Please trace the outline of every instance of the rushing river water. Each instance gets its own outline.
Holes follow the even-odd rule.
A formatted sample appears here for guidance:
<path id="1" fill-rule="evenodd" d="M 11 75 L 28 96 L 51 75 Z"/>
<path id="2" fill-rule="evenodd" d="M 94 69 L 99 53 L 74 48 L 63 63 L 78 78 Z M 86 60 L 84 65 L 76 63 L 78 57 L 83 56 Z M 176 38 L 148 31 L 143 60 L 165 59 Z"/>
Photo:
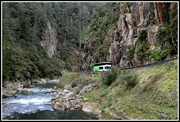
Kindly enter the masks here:
<path id="1" fill-rule="evenodd" d="M 16 97 L 13 97 L 3 98 L 2 102 L 12 102 L 15 104 L 3 104 L 2 107 L 2 117 L 4 120 L 11 119 L 20 119 L 27 120 L 25 119 L 31 120 L 35 120 L 33 119 L 40 120 L 44 120 L 44 119 L 48 120 L 56 119 L 54 120 L 61 119 L 73 119 L 78 120 L 85 119 L 89 120 L 96 119 L 95 115 L 87 113 L 81 110 L 75 110 L 71 111 L 65 110 L 67 111 L 55 111 L 52 107 L 51 105 L 47 105 L 44 103 L 50 103 L 52 98 L 56 98 L 54 94 L 47 94 L 53 92 L 57 89 L 51 89 L 57 84 L 53 83 L 45 83 L 47 84 L 42 84 L 32 87 L 28 88 L 33 90 L 31 91 L 24 91 L 18 92 Z"/>

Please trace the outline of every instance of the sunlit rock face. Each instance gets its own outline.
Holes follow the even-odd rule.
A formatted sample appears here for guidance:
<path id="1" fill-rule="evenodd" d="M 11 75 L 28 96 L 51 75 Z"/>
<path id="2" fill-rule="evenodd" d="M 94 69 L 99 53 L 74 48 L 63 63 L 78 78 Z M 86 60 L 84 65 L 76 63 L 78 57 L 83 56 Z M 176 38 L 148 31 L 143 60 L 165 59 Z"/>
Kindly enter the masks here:
<path id="1" fill-rule="evenodd" d="M 133 4 L 132 4 L 123 8 L 118 16 L 119 16 L 119 18 L 116 24 L 116 28 L 112 31 L 108 33 L 107 38 L 104 39 L 103 44 L 104 45 L 108 43 L 108 53 L 106 56 L 106 61 L 109 61 L 115 66 L 125 67 L 136 66 L 152 63 L 156 60 L 150 56 L 144 56 L 143 53 L 144 50 L 141 51 L 140 48 L 147 46 L 145 50 L 149 50 L 150 51 L 154 50 L 156 51 L 160 49 L 161 48 L 157 46 L 158 42 L 156 42 L 157 38 L 157 34 L 159 26 L 164 22 L 167 15 L 167 11 L 171 10 L 170 9 L 170 3 L 163 3 L 157 2 L 159 3 L 151 2 L 138 2 Z M 101 61 L 102 57 L 95 56 L 95 55 L 97 51 L 97 47 L 103 45 L 93 45 L 92 42 L 93 38 L 90 38 L 87 42 L 84 47 L 85 51 L 84 50 L 85 55 L 83 58 L 86 63 L 86 67 L 85 65 L 83 65 L 85 69 L 91 65 L 95 62 Z M 131 51 L 134 47 L 134 51 L 130 58 L 126 55 Z M 123 5 L 128 3 L 122 3 L 122 7 Z"/>
<path id="2" fill-rule="evenodd" d="M 137 66 L 150 63 L 155 60 L 147 57 L 146 56 L 145 60 L 138 59 L 138 55 L 134 53 L 133 59 L 129 60 L 126 55 L 129 51 L 129 49 L 136 45 L 135 44 L 138 38 L 140 31 L 144 30 L 147 31 L 147 42 L 150 46 L 149 50 L 156 50 L 158 47 L 155 46 L 156 42 L 155 43 L 156 38 L 156 34 L 158 30 L 159 24 L 163 23 L 163 13 L 162 11 L 163 7 L 163 3 L 140 3 L 142 2 L 134 4 L 130 7 L 125 9 L 121 15 L 120 13 L 119 19 L 117 23 L 117 29 L 113 32 L 111 33 L 110 38 L 109 40 L 111 44 L 109 48 L 109 52 L 110 56 L 109 61 L 111 61 L 113 65 L 117 65 L 121 67 Z M 155 17 L 156 18 L 152 18 L 154 13 Z"/>

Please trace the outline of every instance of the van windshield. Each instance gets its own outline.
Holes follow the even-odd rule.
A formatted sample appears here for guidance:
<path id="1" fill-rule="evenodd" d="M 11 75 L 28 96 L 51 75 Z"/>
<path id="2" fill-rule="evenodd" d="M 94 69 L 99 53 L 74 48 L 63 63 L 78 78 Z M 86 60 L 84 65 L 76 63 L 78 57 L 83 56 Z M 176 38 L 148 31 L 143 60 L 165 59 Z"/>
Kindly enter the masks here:
<path id="1" fill-rule="evenodd" d="M 99 67 L 99 69 L 103 69 L 103 67 Z"/>

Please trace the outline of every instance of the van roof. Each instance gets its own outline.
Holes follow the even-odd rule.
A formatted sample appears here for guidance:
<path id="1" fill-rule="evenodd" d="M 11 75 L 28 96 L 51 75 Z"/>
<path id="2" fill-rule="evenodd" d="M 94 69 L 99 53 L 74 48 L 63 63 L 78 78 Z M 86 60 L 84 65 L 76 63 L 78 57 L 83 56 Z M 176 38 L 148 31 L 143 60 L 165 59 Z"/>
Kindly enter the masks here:
<path id="1" fill-rule="evenodd" d="M 99 65 L 104 65 L 108 64 L 111 65 L 111 62 L 98 62 L 100 63 L 95 63 L 94 66 Z"/>

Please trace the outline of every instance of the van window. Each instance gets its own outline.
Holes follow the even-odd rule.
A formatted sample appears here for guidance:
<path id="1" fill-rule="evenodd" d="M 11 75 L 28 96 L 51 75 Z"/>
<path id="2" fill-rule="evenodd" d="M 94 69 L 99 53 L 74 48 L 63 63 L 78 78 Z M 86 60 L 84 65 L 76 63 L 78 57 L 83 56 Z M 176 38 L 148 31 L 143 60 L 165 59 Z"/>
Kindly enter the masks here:
<path id="1" fill-rule="evenodd" d="M 103 67 L 99 67 L 99 69 L 103 69 Z"/>
<path id="2" fill-rule="evenodd" d="M 111 69 L 111 67 L 107 67 L 106 65 L 105 69 Z"/>

